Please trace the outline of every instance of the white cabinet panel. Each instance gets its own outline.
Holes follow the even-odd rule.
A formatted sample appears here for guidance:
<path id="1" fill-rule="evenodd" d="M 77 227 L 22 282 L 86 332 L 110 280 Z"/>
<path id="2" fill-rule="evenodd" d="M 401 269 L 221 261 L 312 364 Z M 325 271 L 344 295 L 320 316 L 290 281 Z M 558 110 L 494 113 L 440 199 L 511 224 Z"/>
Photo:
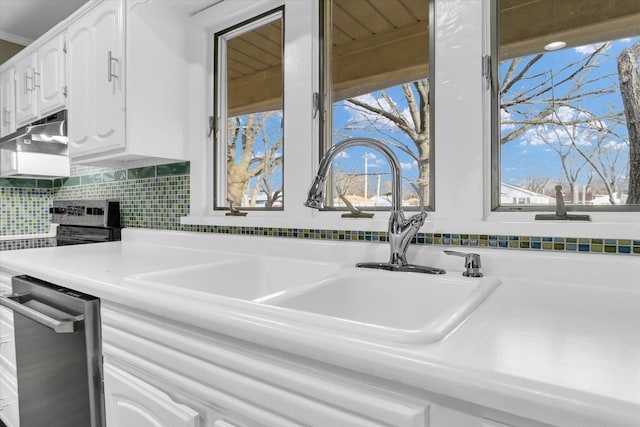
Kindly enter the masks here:
<path id="1" fill-rule="evenodd" d="M 15 67 L 9 67 L 0 74 L 0 115 L 0 138 L 15 131 L 16 128 L 15 123 Z"/>
<path id="2" fill-rule="evenodd" d="M 67 39 L 69 127 L 69 150 L 72 159 L 89 154 L 115 150 L 124 147 L 124 88 L 122 72 L 123 42 L 122 3 L 118 1 L 104 2 L 70 25 L 67 31 Z"/>
<path id="3" fill-rule="evenodd" d="M 63 35 L 60 35 L 51 39 L 40 47 L 37 51 L 37 69 L 34 81 L 36 89 L 39 116 L 45 116 L 64 108 L 66 102 L 66 98 L 64 94 L 65 86 L 65 41 Z"/>
<path id="4" fill-rule="evenodd" d="M 77 163 L 94 165 L 117 166 L 123 162 L 140 161 L 153 164 L 186 159 L 184 144 L 184 115 L 187 110 L 187 51 L 188 15 L 175 10 L 175 3 L 154 0 L 123 2 L 123 0 L 101 2 L 67 28 L 68 49 L 67 56 L 68 61 L 69 151 L 71 159 Z"/>
<path id="5" fill-rule="evenodd" d="M 166 394 L 128 373 L 107 363 L 104 366 L 104 377 L 106 418 L 108 427 L 199 427 L 200 425 L 198 413 L 187 406 L 174 402 Z"/>
<path id="6" fill-rule="evenodd" d="M 0 375 L 0 418 L 7 427 L 20 427 L 19 420 L 19 411 L 17 393 L 15 386 L 6 381 L 4 377 Z"/>
<path id="7" fill-rule="evenodd" d="M 236 427 L 273 426 L 284 427 L 322 427 L 329 426 L 352 427 L 428 427 L 429 403 L 421 399 L 385 390 L 330 371 L 320 371 L 282 358 L 274 358 L 257 353 L 251 347 L 241 348 L 199 335 L 194 335 L 168 321 L 159 322 L 131 313 L 118 312 L 106 302 L 102 307 L 103 354 L 107 363 L 129 368 L 164 391 L 184 402 L 200 402 L 197 407 L 207 426 L 227 427 L 224 423 Z"/>
<path id="8" fill-rule="evenodd" d="M 431 422 L 430 427 L 509 427 L 513 427 L 508 425 L 489 420 L 449 408 L 437 405 L 433 405 L 431 408 Z"/>
<path id="9" fill-rule="evenodd" d="M 65 78 L 64 34 L 59 34 L 40 45 L 17 62 L 15 66 L 15 73 L 16 91 L 15 95 L 16 127 L 21 127 L 39 118 L 64 108 L 66 101 L 64 94 Z"/>
<path id="10" fill-rule="evenodd" d="M 20 127 L 32 121 L 37 117 L 36 79 L 37 55 L 34 51 L 20 60 L 16 64 L 16 127 Z"/>

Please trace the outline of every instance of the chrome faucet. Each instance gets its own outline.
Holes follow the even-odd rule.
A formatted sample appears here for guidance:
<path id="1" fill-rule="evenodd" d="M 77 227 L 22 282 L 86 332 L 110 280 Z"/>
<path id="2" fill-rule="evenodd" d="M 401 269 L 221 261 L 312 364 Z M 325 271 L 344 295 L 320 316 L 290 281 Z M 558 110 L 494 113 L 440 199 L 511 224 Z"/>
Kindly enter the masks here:
<path id="1" fill-rule="evenodd" d="M 388 229 L 388 238 L 390 246 L 390 257 L 388 263 L 357 263 L 357 267 L 381 269 L 395 271 L 410 271 L 434 274 L 442 274 L 446 271 L 438 268 L 407 264 L 406 252 L 411 241 L 425 221 L 427 213 L 424 207 L 422 191 L 418 191 L 421 208 L 420 212 L 406 219 L 401 204 L 401 194 L 402 175 L 399 160 L 390 148 L 380 141 L 369 138 L 349 138 L 341 141 L 331 147 L 320 161 L 317 175 L 311 186 L 305 206 L 317 209 L 324 208 L 325 191 L 327 174 L 333 160 L 338 153 L 348 148 L 356 146 L 364 146 L 378 150 L 390 163 L 392 178 L 392 201 Z"/>

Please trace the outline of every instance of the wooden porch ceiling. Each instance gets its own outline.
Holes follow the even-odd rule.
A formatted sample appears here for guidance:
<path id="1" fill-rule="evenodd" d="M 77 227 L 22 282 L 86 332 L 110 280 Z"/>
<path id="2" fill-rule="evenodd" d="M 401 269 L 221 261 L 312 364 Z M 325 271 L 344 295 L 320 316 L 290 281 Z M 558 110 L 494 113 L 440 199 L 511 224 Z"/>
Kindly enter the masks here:
<path id="1" fill-rule="evenodd" d="M 331 30 L 334 101 L 428 76 L 428 0 L 334 0 L 332 14 L 333 26 Z M 500 0 L 499 7 L 501 54 L 502 59 L 542 52 L 544 45 L 552 41 L 563 40 L 571 47 L 640 34 L 640 0 Z M 247 105 L 253 105 L 252 111 L 281 108 L 282 78 L 282 28 L 280 21 L 233 39 L 229 46 L 229 108 L 238 112 L 246 110 Z"/>

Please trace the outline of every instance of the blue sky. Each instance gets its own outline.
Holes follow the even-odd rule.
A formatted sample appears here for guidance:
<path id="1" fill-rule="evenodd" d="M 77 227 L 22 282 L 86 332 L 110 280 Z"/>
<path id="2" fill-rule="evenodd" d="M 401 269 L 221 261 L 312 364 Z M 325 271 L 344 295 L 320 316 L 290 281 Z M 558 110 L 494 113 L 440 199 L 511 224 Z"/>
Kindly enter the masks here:
<path id="1" fill-rule="evenodd" d="M 530 131 L 502 146 L 501 164 L 502 182 L 517 184 L 527 177 L 549 177 L 554 181 L 564 179 L 559 155 L 554 149 L 566 152 L 569 148 L 566 129 L 548 127 Z M 578 145 L 586 154 L 593 148 L 596 135 L 594 128 L 600 128 L 614 131 L 616 135 L 607 136 L 603 142 L 610 157 L 619 149 L 618 171 L 619 179 L 627 173 L 624 165 L 628 159 L 628 145 L 624 142 L 628 137 L 626 126 L 610 120 L 605 120 L 588 129 L 568 127 L 575 137 Z M 608 87 L 619 87 L 617 75 L 617 58 L 622 50 L 636 43 L 640 37 L 613 42 L 584 81 L 592 81 L 585 87 L 590 91 L 602 90 Z M 544 73 L 547 77 L 553 72 L 556 81 L 561 81 L 568 73 L 561 70 L 568 64 L 585 58 L 592 53 L 598 44 L 546 53 L 542 59 L 529 70 L 528 75 Z M 604 115 L 610 112 L 623 112 L 622 101 L 619 92 L 605 95 L 587 97 L 576 105 L 583 110 L 579 113 L 574 109 L 566 107 L 557 109 L 565 121 L 579 116 L 584 117 L 590 112 L 597 116 Z M 541 80 L 532 78 L 513 88 L 517 91 L 527 90 Z M 570 155 L 569 161 L 575 171 L 585 161 L 578 155 Z M 520 116 L 516 108 L 507 112 L 502 111 L 502 117 L 507 120 L 512 118 L 517 120 Z M 579 174 L 578 183 L 586 183 L 588 167 Z M 556 98 L 561 96 L 567 91 L 566 87 L 557 87 Z M 503 134 L 511 132 L 514 126 L 502 125 Z M 500 68 L 501 78 L 506 73 L 507 61 Z M 538 107 L 535 103 L 529 107 L 534 109 Z"/>

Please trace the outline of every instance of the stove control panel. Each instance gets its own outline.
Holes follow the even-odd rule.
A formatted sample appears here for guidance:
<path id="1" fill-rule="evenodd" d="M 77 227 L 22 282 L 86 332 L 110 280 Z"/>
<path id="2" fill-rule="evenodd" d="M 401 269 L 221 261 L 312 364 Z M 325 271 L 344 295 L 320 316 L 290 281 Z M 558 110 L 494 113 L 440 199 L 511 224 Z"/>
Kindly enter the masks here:
<path id="1" fill-rule="evenodd" d="M 113 200 L 53 200 L 53 206 L 49 209 L 52 216 L 52 222 L 64 225 L 94 226 L 99 227 L 120 227 L 120 208 L 119 201 Z"/>

